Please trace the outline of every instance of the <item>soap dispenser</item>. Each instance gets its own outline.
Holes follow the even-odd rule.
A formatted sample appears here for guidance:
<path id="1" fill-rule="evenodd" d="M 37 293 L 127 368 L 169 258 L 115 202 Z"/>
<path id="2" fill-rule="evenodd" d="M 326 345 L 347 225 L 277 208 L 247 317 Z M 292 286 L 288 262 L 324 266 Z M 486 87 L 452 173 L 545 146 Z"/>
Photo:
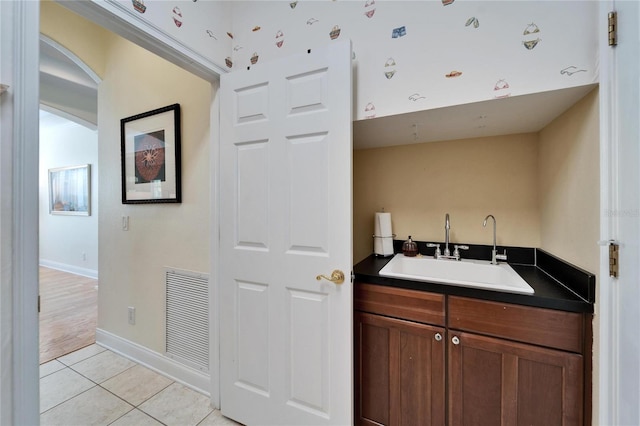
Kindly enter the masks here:
<path id="1" fill-rule="evenodd" d="M 402 250 L 403 254 L 408 257 L 415 257 L 418 253 L 417 243 L 416 243 L 411 239 L 410 235 L 407 240 L 403 243 Z"/>

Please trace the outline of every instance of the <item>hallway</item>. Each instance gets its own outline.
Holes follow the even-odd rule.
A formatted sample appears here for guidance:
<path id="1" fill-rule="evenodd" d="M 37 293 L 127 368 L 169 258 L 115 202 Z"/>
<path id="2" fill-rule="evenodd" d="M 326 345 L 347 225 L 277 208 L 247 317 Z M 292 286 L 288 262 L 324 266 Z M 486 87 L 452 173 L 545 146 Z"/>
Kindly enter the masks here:
<path id="1" fill-rule="evenodd" d="M 39 316 L 40 330 L 40 364 L 44 363 L 94 343 L 97 323 L 97 311 L 98 281 L 94 279 L 40 266 L 40 279 L 39 283 L 40 301 L 40 312 Z"/>

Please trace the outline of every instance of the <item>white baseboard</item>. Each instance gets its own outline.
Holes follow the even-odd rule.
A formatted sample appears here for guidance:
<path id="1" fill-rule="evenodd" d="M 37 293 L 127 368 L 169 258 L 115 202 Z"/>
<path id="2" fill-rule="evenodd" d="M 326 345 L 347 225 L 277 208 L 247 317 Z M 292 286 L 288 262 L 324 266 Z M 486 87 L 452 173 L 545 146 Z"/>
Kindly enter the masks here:
<path id="1" fill-rule="evenodd" d="M 58 270 L 74 274 L 88 277 L 94 279 L 98 279 L 98 271 L 96 270 L 84 268 L 76 266 L 48 260 L 40 259 L 39 262 L 40 266 Z"/>
<path id="2" fill-rule="evenodd" d="M 189 387 L 205 395 L 210 396 L 210 391 L 211 387 L 209 374 L 203 372 L 177 362 L 172 359 L 138 344 L 125 339 L 107 331 L 97 328 L 96 331 L 96 343 L 123 356 Z"/>

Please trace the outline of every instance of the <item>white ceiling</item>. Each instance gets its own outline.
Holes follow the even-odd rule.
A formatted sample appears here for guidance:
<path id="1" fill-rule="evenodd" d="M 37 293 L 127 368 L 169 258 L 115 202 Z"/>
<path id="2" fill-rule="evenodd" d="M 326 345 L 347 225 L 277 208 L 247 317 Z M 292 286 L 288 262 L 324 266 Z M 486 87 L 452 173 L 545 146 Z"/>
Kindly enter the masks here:
<path id="1" fill-rule="evenodd" d="M 364 149 L 429 142 L 523 133 L 538 132 L 597 86 L 595 84 L 564 89 L 467 104 L 357 121 L 353 123 L 354 149 Z"/>

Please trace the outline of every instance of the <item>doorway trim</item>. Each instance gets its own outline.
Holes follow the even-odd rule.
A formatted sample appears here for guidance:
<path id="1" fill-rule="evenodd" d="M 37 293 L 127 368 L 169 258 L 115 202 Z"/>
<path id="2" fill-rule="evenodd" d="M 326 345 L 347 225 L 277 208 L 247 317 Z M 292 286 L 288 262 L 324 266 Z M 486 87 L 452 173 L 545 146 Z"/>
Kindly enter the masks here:
<path id="1" fill-rule="evenodd" d="M 0 424 L 39 424 L 38 321 L 37 305 L 38 291 L 38 217 L 39 201 L 38 197 L 39 175 L 37 166 L 39 151 L 39 66 L 39 2 L 17 2 L 0 2 L 1 53 L 2 59 L 0 73 L 10 87 L 0 101 L 2 110 L 0 143 L 2 167 L 0 201 L 2 228 L 2 245 L 0 252 L 2 267 L 1 289 L 3 296 L 1 300 L 0 313 L 2 317 L 0 332 L 1 347 L 0 352 Z"/>
<path id="2" fill-rule="evenodd" d="M 114 0 L 107 0 L 99 2 L 93 1 L 59 0 L 60 4 L 72 11 L 123 37 L 153 53 L 210 82 L 218 80 L 220 75 L 227 72 L 224 68 L 216 64 L 195 51 L 190 47 L 125 7 L 120 3 Z"/>

